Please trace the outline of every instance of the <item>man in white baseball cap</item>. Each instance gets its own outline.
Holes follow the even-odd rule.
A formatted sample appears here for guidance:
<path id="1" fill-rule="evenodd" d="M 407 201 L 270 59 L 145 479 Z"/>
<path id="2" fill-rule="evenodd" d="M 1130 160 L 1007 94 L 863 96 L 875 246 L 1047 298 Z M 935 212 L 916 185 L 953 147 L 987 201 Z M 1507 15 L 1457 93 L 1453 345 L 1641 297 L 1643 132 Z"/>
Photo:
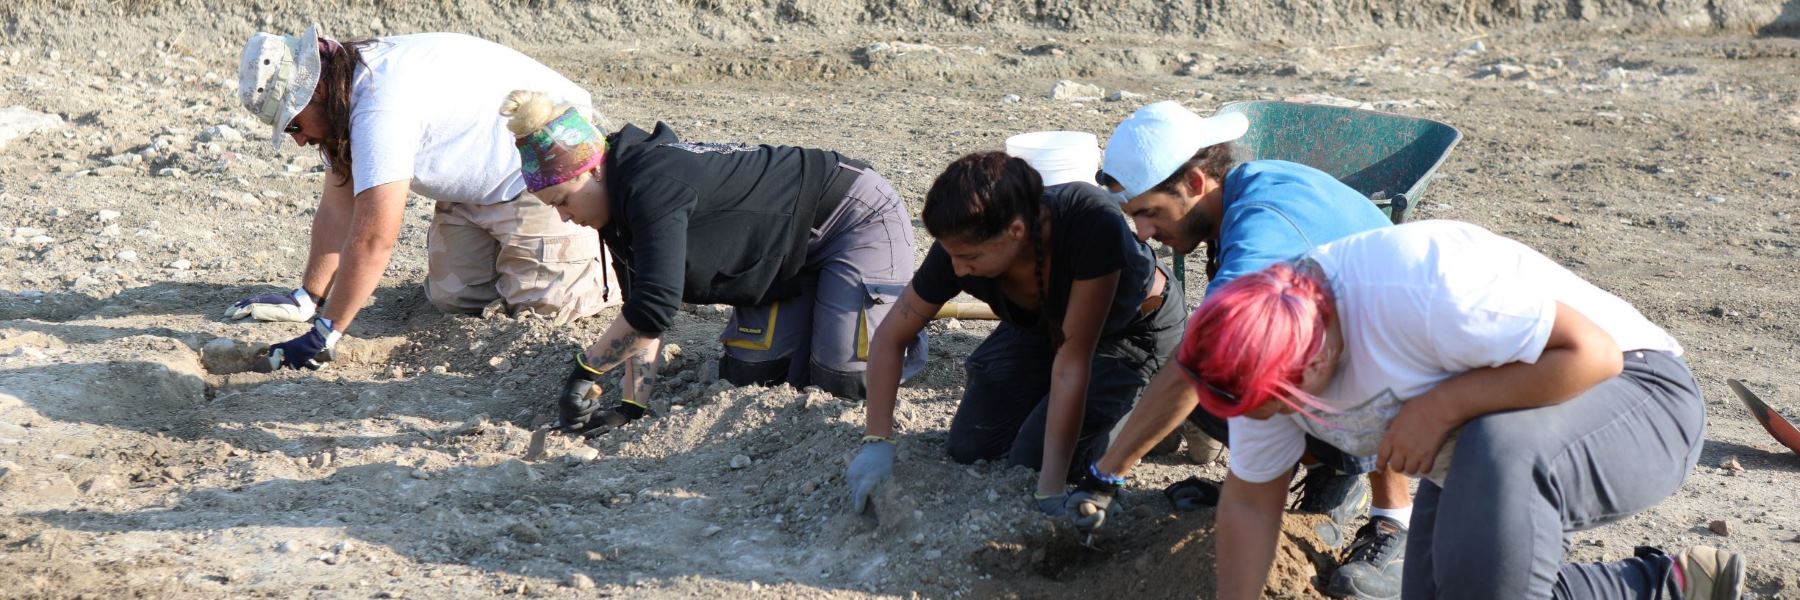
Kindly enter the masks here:
<path id="1" fill-rule="evenodd" d="M 1370 200 L 1320 169 L 1278 160 L 1234 161 L 1232 143 L 1245 135 L 1251 125 L 1242 113 L 1229 112 L 1203 118 L 1171 100 L 1144 106 L 1118 125 L 1105 147 L 1100 182 L 1114 190 L 1142 239 L 1154 239 L 1178 252 L 1191 253 L 1203 242 L 1208 243 L 1208 294 L 1234 278 L 1298 256 L 1320 244 L 1390 224 Z M 1373 465 L 1320 443 L 1307 445 L 1311 453 L 1297 510 L 1328 515 L 1342 527 L 1372 505 L 1373 520 L 1358 532 L 1345 565 L 1338 569 L 1327 590 L 1332 595 L 1377 598 L 1398 597 L 1404 536 L 1412 505 L 1405 475 L 1372 471 Z M 1236 418 L 1229 424 L 1197 408 L 1198 396 L 1173 359 L 1156 374 L 1105 456 L 1094 464 L 1096 472 L 1121 477 L 1185 418 L 1207 435 L 1225 442 L 1240 428 Z M 1164 491 L 1178 507 L 1219 502 L 1222 508 L 1234 498 L 1218 498 L 1216 486 L 1192 477 Z M 1230 455 L 1231 471 L 1289 472 L 1293 465 L 1247 467 L 1240 456 Z M 1373 489 L 1363 483 L 1361 473 L 1369 473 Z M 1105 518 L 1101 518 L 1077 525 L 1093 527 Z M 1221 554 L 1248 550 L 1220 548 Z"/>

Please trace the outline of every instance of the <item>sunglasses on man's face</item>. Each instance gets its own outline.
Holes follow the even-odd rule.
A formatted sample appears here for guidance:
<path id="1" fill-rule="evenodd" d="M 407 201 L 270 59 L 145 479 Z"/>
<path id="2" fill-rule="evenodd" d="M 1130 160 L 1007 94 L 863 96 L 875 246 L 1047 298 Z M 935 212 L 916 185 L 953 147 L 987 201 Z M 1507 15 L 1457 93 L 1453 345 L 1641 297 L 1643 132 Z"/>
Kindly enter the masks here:
<path id="1" fill-rule="evenodd" d="M 287 134 L 293 135 L 301 132 L 301 126 L 296 122 L 291 122 L 282 130 Z"/>

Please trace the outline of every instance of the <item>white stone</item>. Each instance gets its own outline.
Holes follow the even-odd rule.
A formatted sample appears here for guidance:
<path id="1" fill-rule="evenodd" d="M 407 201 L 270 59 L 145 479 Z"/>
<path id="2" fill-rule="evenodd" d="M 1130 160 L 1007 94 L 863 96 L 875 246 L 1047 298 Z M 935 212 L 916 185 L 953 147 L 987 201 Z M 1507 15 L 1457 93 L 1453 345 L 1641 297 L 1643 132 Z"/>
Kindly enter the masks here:
<path id="1" fill-rule="evenodd" d="M 97 212 L 95 216 L 95 220 L 103 223 L 112 221 L 118 219 L 121 215 L 121 213 L 117 211 L 108 209 L 102 209 Z"/>
<path id="2" fill-rule="evenodd" d="M 1118 90 L 1106 97 L 1106 100 L 1115 102 L 1120 101 L 1143 99 L 1145 95 L 1123 90 Z"/>
<path id="3" fill-rule="evenodd" d="M 745 455 L 734 455 L 730 460 L 729 465 L 731 469 L 738 470 L 750 467 L 753 463 L 752 459 Z"/>
<path id="4" fill-rule="evenodd" d="M 41 113 L 17 106 L 0 109 L 0 147 L 4 147 L 8 142 L 31 133 L 59 128 L 64 124 L 60 116 L 45 113 Z"/>
<path id="5" fill-rule="evenodd" d="M 1053 86 L 1049 93 L 1050 98 L 1056 100 L 1099 100 L 1106 94 L 1104 88 L 1096 85 L 1082 83 L 1069 80 L 1058 80 Z"/>
<path id="6" fill-rule="evenodd" d="M 192 267 L 191 261 L 184 259 L 179 259 L 168 264 L 168 267 L 177 270 L 186 270 Z"/>
<path id="7" fill-rule="evenodd" d="M 213 142 L 241 142 L 245 139 L 242 133 L 228 125 L 222 124 L 206 128 L 199 136 L 200 141 Z"/>

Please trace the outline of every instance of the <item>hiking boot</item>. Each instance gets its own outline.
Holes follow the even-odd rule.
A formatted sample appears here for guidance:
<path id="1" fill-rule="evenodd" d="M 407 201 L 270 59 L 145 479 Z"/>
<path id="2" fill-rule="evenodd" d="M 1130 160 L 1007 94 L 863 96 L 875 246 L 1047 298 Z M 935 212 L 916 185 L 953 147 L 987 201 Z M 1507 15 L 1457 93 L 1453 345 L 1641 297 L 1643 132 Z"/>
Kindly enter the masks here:
<path id="1" fill-rule="evenodd" d="M 1684 600 L 1737 600 L 1742 595 L 1745 566 L 1742 555 L 1708 546 L 1694 546 L 1682 552 L 1673 559 L 1681 577 L 1677 578 Z"/>
<path id="2" fill-rule="evenodd" d="M 1403 557 L 1407 536 L 1407 528 L 1396 520 L 1385 517 L 1376 516 L 1357 531 L 1344 563 L 1334 573 L 1325 590 L 1327 595 L 1338 598 L 1352 598 L 1362 600 L 1386 600 L 1400 598 L 1402 584 Z"/>
<path id="3" fill-rule="evenodd" d="M 1327 515 L 1333 523 L 1315 528 L 1324 543 L 1334 548 L 1342 545 L 1345 540 L 1343 532 L 1350 522 L 1368 509 L 1371 499 L 1371 491 L 1365 476 L 1358 474 L 1346 474 L 1324 466 L 1308 468 L 1307 473 L 1293 489 L 1300 491 L 1300 496 L 1292 508 L 1298 513 Z"/>
<path id="4" fill-rule="evenodd" d="M 1191 422 L 1183 421 L 1176 431 L 1186 444 L 1186 454 L 1192 462 L 1201 465 L 1208 465 L 1216 463 L 1222 463 L 1225 459 L 1226 448 L 1222 442 L 1213 438 Z"/>

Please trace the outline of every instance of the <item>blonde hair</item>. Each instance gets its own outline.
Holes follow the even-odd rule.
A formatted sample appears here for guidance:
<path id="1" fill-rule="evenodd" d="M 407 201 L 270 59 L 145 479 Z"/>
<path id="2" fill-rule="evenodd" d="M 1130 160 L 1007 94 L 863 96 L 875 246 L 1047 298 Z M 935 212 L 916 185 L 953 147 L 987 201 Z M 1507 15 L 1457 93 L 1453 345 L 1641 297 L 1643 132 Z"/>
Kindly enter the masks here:
<path id="1" fill-rule="evenodd" d="M 572 107 L 604 136 L 608 128 L 605 118 L 586 105 L 554 104 L 547 95 L 541 92 L 525 90 L 516 90 L 509 93 L 500 108 L 500 114 L 509 118 L 507 128 L 517 137 L 524 137 L 541 128 L 547 123 Z"/>

